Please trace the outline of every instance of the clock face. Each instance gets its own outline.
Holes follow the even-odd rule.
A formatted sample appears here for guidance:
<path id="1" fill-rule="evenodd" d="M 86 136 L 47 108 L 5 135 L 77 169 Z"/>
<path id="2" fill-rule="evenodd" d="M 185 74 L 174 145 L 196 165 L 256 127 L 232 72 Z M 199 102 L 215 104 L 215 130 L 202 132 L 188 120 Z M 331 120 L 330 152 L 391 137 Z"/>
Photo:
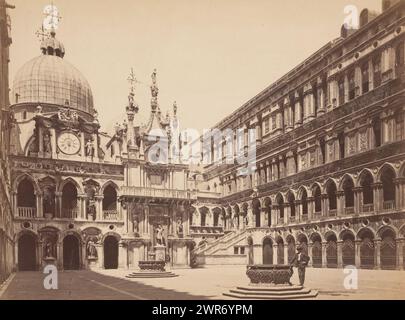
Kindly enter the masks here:
<path id="1" fill-rule="evenodd" d="M 77 154 L 80 151 L 81 145 L 79 138 L 74 134 L 72 133 L 62 133 L 59 137 L 58 142 L 58 146 L 59 148 L 64 154 L 71 155 Z"/>

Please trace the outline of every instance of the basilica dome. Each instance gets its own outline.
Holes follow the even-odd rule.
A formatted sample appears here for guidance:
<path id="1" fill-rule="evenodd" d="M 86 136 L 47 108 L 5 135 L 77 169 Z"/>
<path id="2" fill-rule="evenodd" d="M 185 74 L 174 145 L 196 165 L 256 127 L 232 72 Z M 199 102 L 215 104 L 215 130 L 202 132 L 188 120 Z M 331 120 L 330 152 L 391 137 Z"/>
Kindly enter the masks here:
<path id="1" fill-rule="evenodd" d="M 42 42 L 41 47 L 42 55 L 35 58 L 26 63 L 16 74 L 13 84 L 12 101 L 16 104 L 24 103 L 47 104 L 51 104 L 73 108 L 91 114 L 94 112 L 93 99 L 92 92 L 89 84 L 80 71 L 64 59 L 64 48 L 62 44 L 54 38 L 54 33 L 51 38 Z"/>

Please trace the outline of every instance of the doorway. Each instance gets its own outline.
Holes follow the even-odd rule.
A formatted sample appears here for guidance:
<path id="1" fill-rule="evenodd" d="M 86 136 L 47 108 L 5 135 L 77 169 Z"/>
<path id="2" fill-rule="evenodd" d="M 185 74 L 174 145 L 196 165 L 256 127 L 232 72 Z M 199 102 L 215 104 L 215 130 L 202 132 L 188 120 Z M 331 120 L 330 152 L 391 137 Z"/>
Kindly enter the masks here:
<path id="1" fill-rule="evenodd" d="M 19 238 L 18 245 L 18 267 L 19 271 L 36 271 L 36 242 L 34 236 L 28 234 L 24 234 Z"/>
<path id="2" fill-rule="evenodd" d="M 80 244 L 78 238 L 72 235 L 69 235 L 64 238 L 63 243 L 63 262 L 64 270 L 79 270 L 80 268 Z"/>
<path id="3" fill-rule="evenodd" d="M 104 268 L 107 269 L 118 269 L 118 240 L 113 236 L 109 236 L 105 238 L 104 243 Z"/>

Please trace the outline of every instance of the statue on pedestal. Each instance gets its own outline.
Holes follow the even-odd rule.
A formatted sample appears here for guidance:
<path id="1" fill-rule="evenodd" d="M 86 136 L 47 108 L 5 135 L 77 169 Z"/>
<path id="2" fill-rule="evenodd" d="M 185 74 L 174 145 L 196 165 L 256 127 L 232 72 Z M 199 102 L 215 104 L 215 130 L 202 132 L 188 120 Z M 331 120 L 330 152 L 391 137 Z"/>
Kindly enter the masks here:
<path id="1" fill-rule="evenodd" d="M 87 243 L 86 249 L 88 258 L 97 258 L 97 250 L 95 245 L 96 243 L 93 238 L 90 238 L 88 242 Z"/>
<path id="2" fill-rule="evenodd" d="M 179 219 L 177 222 L 177 235 L 180 237 L 184 236 L 183 235 L 183 231 L 184 231 L 182 219 Z"/>
<path id="3" fill-rule="evenodd" d="M 45 243 L 44 250 L 44 257 L 45 259 L 50 258 L 54 258 L 54 245 L 50 239 L 47 239 Z"/>
<path id="4" fill-rule="evenodd" d="M 167 245 L 165 244 L 164 233 L 164 229 L 160 223 L 156 228 L 156 241 L 157 245 L 163 246 Z"/>
<path id="5" fill-rule="evenodd" d="M 52 148 L 51 143 L 50 134 L 47 130 L 44 134 L 43 139 L 43 149 L 44 153 L 51 154 L 52 152 Z"/>
<path id="6" fill-rule="evenodd" d="M 89 139 L 86 144 L 85 149 L 87 158 L 88 157 L 93 157 L 94 155 L 94 145 L 93 141 Z"/>

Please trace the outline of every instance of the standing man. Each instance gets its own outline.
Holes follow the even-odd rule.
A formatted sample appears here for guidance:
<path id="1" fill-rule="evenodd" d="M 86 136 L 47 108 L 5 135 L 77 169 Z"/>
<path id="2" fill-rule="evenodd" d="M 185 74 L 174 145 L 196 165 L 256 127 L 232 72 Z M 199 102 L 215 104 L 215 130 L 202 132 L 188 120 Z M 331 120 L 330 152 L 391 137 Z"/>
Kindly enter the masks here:
<path id="1" fill-rule="evenodd" d="M 297 248 L 297 252 L 292 260 L 290 264 L 292 268 L 293 266 L 297 267 L 300 284 L 302 286 L 304 285 L 305 279 L 305 275 L 306 267 L 307 267 L 310 260 L 309 256 L 305 253 L 303 251 L 303 247 L 299 245 Z"/>

